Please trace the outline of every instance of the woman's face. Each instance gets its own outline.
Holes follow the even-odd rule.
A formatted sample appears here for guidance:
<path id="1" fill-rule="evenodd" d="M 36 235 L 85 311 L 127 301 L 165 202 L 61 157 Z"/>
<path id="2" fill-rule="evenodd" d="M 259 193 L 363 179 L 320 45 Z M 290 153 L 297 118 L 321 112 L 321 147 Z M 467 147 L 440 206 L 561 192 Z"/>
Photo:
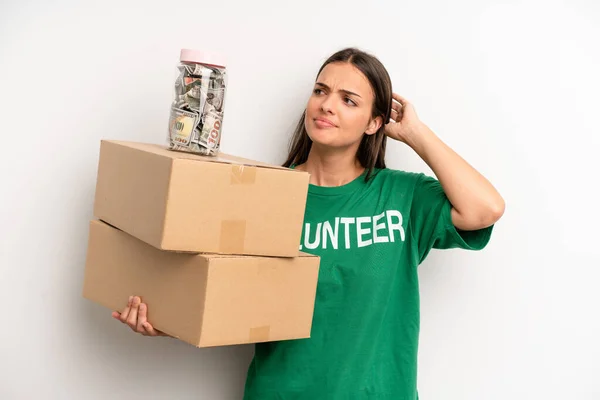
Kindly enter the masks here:
<path id="1" fill-rule="evenodd" d="M 374 97 L 374 93 L 368 80 L 362 72 L 349 63 L 336 62 L 328 64 L 319 74 L 312 93 L 307 105 L 305 124 L 306 131 L 313 142 L 326 147 L 339 148 L 358 147 L 364 134 L 374 134 L 382 124 L 382 118 L 371 119 Z"/>

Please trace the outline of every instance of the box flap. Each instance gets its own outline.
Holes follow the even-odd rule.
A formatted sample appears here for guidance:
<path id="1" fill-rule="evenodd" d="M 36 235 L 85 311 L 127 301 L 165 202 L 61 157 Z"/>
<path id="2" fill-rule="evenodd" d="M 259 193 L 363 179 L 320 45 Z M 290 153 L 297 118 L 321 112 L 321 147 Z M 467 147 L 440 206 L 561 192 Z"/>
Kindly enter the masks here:
<path id="1" fill-rule="evenodd" d="M 283 170 L 300 173 L 307 173 L 302 171 L 269 164 L 253 160 L 235 156 L 224 153 L 220 153 L 216 156 L 206 156 L 180 151 L 169 150 L 166 145 L 126 141 L 110 140 L 101 140 L 104 142 L 108 142 L 144 151 L 174 159 L 183 159 L 197 161 L 223 163 L 250 166 Z"/>

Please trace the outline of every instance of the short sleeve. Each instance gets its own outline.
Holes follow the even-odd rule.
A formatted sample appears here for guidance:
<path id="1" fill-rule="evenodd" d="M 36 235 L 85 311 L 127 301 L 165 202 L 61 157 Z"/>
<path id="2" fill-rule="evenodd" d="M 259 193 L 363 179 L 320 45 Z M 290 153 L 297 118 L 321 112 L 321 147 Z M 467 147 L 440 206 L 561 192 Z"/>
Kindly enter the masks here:
<path id="1" fill-rule="evenodd" d="M 488 244 L 493 229 L 493 225 L 482 229 L 470 231 L 464 231 L 456 228 L 452 222 L 451 212 L 452 206 L 438 180 L 423 174 L 419 174 L 415 185 L 412 202 L 410 220 L 413 237 L 416 243 L 416 250 L 418 254 L 418 263 L 422 262 L 432 248 L 443 249 L 458 248 L 470 250 L 481 250 Z"/>

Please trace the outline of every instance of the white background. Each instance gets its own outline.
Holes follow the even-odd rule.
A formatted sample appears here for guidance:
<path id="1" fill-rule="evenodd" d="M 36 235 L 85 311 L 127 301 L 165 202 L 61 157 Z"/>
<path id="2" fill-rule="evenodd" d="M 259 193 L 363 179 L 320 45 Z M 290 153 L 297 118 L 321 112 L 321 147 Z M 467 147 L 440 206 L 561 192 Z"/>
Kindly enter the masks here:
<path id="1" fill-rule="evenodd" d="M 0 302 L 2 309 L 0 331 L 0 399 L 240 399 L 253 346 L 199 349 L 171 339 L 141 338 L 110 318 L 110 312 L 81 298 L 88 225 L 92 210 L 99 141 L 104 138 L 163 143 L 180 47 L 221 51 L 229 57 L 229 82 L 222 146 L 225 152 L 280 164 L 284 159 L 291 130 L 303 108 L 320 64 L 334 51 L 351 44 L 376 54 L 388 68 L 396 90 L 414 103 L 419 115 L 435 132 L 492 181 L 505 197 L 508 206 L 488 248 L 481 252 L 435 251 L 420 268 L 422 298 L 419 385 L 422 400 L 600 399 L 600 255 L 598 210 L 600 53 L 600 7 L 597 1 L 306 1 L 293 3 L 256 1 L 101 1 L 87 2 L 3 0 L 0 4 L 0 223 Z M 429 172 L 426 165 L 403 144 L 389 145 L 388 164 L 394 168 Z"/>

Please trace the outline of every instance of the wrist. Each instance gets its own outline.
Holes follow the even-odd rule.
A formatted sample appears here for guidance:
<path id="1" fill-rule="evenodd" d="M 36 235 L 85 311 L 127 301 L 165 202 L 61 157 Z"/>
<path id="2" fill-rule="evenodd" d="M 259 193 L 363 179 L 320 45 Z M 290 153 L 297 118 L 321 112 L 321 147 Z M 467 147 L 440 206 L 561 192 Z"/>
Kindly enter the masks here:
<path id="1" fill-rule="evenodd" d="M 427 140 L 430 136 L 434 135 L 432 131 L 423 122 L 419 122 L 418 124 L 411 128 L 407 130 L 407 133 L 405 137 L 405 143 L 416 151 L 422 146 L 423 142 Z"/>

